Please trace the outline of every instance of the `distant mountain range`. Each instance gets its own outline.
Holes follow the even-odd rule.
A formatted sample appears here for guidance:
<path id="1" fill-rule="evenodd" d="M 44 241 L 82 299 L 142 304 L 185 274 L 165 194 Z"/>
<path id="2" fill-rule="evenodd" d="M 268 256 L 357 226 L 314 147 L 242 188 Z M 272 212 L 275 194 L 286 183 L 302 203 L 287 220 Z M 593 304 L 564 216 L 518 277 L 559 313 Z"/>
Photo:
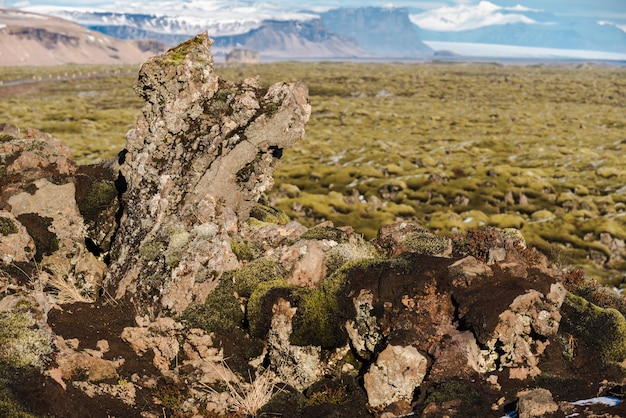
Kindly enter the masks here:
<path id="1" fill-rule="evenodd" d="M 403 8 L 368 8 L 336 9 L 318 15 L 306 20 L 288 20 L 236 21 L 202 25 L 188 22 L 180 17 L 175 18 L 136 14 L 66 12 L 58 13 L 77 22 L 90 29 L 123 39 L 151 38 L 173 45 L 204 30 L 215 40 L 214 52 L 221 53 L 236 47 L 259 50 L 262 55 L 276 58 L 373 57 L 404 58 L 426 56 L 432 56 L 433 52 L 419 37 L 417 27 L 410 21 L 408 10 Z"/>
<path id="2" fill-rule="evenodd" d="M 206 11 L 196 16 L 178 15 L 164 15 L 80 10 L 76 9 L 33 7 L 29 9 L 68 19 L 86 28 L 118 39 L 131 40 L 151 39 L 169 45 L 174 45 L 206 30 L 215 42 L 213 51 L 218 57 L 235 48 L 252 49 L 260 52 L 263 59 L 369 58 L 380 59 L 428 59 L 447 55 L 432 48 L 446 49 L 447 44 L 460 43 L 482 45 L 491 44 L 572 50 L 603 51 L 613 53 L 620 59 L 626 52 L 626 28 L 620 25 L 586 18 L 557 16 L 553 14 L 520 6 L 505 8 L 483 1 L 473 11 L 483 12 L 483 21 L 473 26 L 471 21 L 465 22 L 464 10 L 453 9 L 438 11 L 389 7 L 342 8 L 320 12 L 304 10 L 289 14 L 283 13 L 273 20 L 266 12 L 255 17 L 253 13 L 244 16 L 212 13 Z M 446 12 L 458 14 L 452 17 L 438 12 Z"/>

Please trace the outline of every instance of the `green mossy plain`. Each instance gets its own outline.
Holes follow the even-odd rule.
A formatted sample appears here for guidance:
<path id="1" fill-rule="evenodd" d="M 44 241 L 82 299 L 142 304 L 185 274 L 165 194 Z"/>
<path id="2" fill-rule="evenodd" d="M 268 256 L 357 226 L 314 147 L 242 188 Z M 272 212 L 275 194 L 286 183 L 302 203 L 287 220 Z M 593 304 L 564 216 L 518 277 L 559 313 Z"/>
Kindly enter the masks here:
<path id="1" fill-rule="evenodd" d="M 303 79 L 310 89 L 312 112 L 304 140 L 284 152 L 281 166 L 275 173 L 276 184 L 269 196 L 272 205 L 309 227 L 327 219 L 339 226 L 350 225 L 367 238 L 373 238 L 381 225 L 401 219 L 417 221 L 426 228 L 444 234 L 485 226 L 520 228 L 527 242 L 548 255 L 559 255 L 553 262 L 562 267 L 579 267 L 606 284 L 620 285 L 625 279 L 618 263 L 599 266 L 588 258 L 592 250 L 608 255 L 609 249 L 598 241 L 603 231 L 623 240 L 626 229 L 626 160 L 621 158 L 626 140 L 622 109 L 626 108 L 626 69 L 591 66 L 506 66 L 493 64 L 389 63 L 281 62 L 215 70 L 224 79 L 238 80 L 259 74 L 262 84 Z M 79 162 L 85 163 L 113 157 L 123 146 L 125 132 L 132 127 L 142 105 L 131 89 L 136 76 L 121 75 L 38 84 L 0 102 L 0 110 L 9 123 L 48 131 L 68 144 Z M 57 69 L 0 69 L 0 79 L 29 78 L 37 71 L 64 73 L 78 68 L 61 67 Z"/>

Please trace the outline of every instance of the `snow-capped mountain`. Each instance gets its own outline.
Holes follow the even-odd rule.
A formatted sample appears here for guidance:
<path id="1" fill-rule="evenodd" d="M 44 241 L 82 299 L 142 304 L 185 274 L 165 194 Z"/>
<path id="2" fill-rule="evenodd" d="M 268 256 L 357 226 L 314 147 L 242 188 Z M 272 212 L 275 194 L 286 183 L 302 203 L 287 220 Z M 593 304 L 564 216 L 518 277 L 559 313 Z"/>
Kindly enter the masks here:
<path id="1" fill-rule="evenodd" d="M 409 21 L 409 10 L 402 8 L 374 8 L 340 9 L 323 12 L 302 11 L 289 13 L 272 9 L 255 3 L 258 13 L 238 9 L 216 8 L 213 13 L 198 10 L 203 13 L 193 16 L 182 15 L 174 16 L 158 14 L 140 14 L 41 7 L 32 7 L 28 9 L 53 14 L 76 22 L 90 29 L 123 39 L 154 39 L 172 45 L 206 30 L 215 41 L 214 52 L 220 53 L 236 47 L 259 50 L 263 56 L 300 58 L 325 57 L 414 57 L 432 55 L 432 50 L 422 42 L 417 33 L 416 27 Z M 216 14 L 224 17 L 217 19 Z"/>
<path id="2" fill-rule="evenodd" d="M 218 1 L 184 0 L 179 2 L 167 1 L 152 1 L 145 7 L 135 6 L 134 2 L 106 8 L 69 7 L 55 6 L 29 6 L 22 9 L 32 12 L 58 16 L 78 23 L 84 26 L 110 26 L 131 27 L 138 30 L 163 34 L 178 35 L 193 35 L 207 30 L 212 37 L 239 35 L 260 27 L 265 20 L 305 21 L 320 17 L 313 12 L 286 10 L 272 3 L 241 1 Z"/>

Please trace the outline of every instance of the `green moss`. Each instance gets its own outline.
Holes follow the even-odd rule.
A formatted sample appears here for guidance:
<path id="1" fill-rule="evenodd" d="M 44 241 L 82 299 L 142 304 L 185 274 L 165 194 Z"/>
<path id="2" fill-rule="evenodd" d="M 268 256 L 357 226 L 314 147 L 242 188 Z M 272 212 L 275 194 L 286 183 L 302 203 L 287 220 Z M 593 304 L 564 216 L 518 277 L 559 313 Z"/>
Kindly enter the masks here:
<path id="1" fill-rule="evenodd" d="M 250 334 L 254 337 L 261 338 L 265 338 L 270 328 L 272 316 L 273 316 L 272 307 L 279 297 L 288 300 L 292 300 L 291 294 L 299 287 L 293 285 L 289 285 L 282 279 L 275 279 L 261 283 L 255 288 L 250 297 L 247 306 L 247 317 L 250 329 Z"/>
<path id="2" fill-rule="evenodd" d="M 346 389 L 344 386 L 340 386 L 336 388 L 325 387 L 324 390 L 315 392 L 309 395 L 304 404 L 304 408 L 305 407 L 317 406 L 326 404 L 335 405 L 345 405 L 348 401 L 348 394 Z"/>
<path id="3" fill-rule="evenodd" d="M 395 264 L 397 260 L 359 259 L 346 264 L 325 280 L 319 288 L 313 289 L 298 288 L 293 294 L 296 299 L 298 308 L 293 319 L 293 332 L 291 338 L 292 344 L 304 346 L 309 345 L 320 346 L 324 348 L 335 348 L 345 343 L 346 337 L 344 328 L 345 322 L 353 308 L 343 291 L 347 283 L 346 279 L 352 270 L 367 270 L 381 264 Z"/>
<path id="4" fill-rule="evenodd" d="M 12 311 L 0 312 L 0 362 L 3 366 L 16 370 L 26 368 L 41 368 L 46 357 L 52 350 L 50 339 L 43 331 L 33 328 L 35 325 L 35 321 L 30 313 L 26 312 Z"/>
<path id="5" fill-rule="evenodd" d="M 331 274 L 349 262 L 359 259 L 370 259 L 377 258 L 378 255 L 373 245 L 367 242 L 362 242 L 358 244 L 349 243 L 342 243 L 330 249 L 326 254 L 326 264 L 329 274 Z"/>
<path id="6" fill-rule="evenodd" d="M 84 204 L 80 206 L 81 212 L 87 219 L 93 219 L 104 210 L 109 207 L 118 194 L 115 184 L 111 181 L 99 181 L 93 183 L 90 187 L 85 198 Z"/>
<path id="7" fill-rule="evenodd" d="M 569 321 L 573 323 L 576 333 L 586 340 L 588 346 L 596 348 L 603 363 L 608 364 L 610 363 L 621 362 L 626 358 L 626 320 L 622 314 L 617 310 L 612 308 L 601 308 L 589 302 L 583 298 L 568 292 L 564 302 L 565 309 L 564 314 L 568 316 Z"/>
<path id="8" fill-rule="evenodd" d="M 187 56 L 192 52 L 199 46 L 202 45 L 202 38 L 198 36 L 190 39 L 167 51 L 162 60 L 162 64 L 169 65 L 174 65 L 176 66 L 182 64 Z"/>
<path id="9" fill-rule="evenodd" d="M 252 209 L 250 213 L 250 217 L 262 222 L 267 223 L 280 225 L 284 225 L 290 222 L 290 218 L 282 211 L 278 210 L 266 205 L 260 204 L 256 204 Z"/>
<path id="10" fill-rule="evenodd" d="M 294 198 L 299 196 L 300 194 L 300 189 L 295 185 L 287 183 L 283 183 L 279 188 L 279 193 L 284 194 L 286 197 L 290 198 Z"/>
<path id="11" fill-rule="evenodd" d="M 231 249 L 233 253 L 234 253 L 238 260 L 243 261 L 249 261 L 254 259 L 256 255 L 255 253 L 247 241 L 243 240 L 235 239 L 231 239 Z"/>
<path id="12" fill-rule="evenodd" d="M 266 104 L 264 111 L 266 111 L 264 113 L 269 117 L 271 117 L 278 112 L 282 103 L 277 103 L 271 102 Z"/>
<path id="13" fill-rule="evenodd" d="M 440 405 L 446 402 L 454 400 L 460 400 L 465 403 L 471 403 L 476 400 L 480 399 L 479 394 L 473 385 L 459 380 L 446 380 L 435 385 L 434 390 L 431 391 L 426 398 L 424 405 L 431 403 L 431 402 Z"/>
<path id="14" fill-rule="evenodd" d="M 240 297 L 249 298 L 257 286 L 262 282 L 271 281 L 282 278 L 282 272 L 278 263 L 274 258 L 268 257 L 264 257 L 253 261 L 239 269 L 232 272 L 231 276 L 234 284 L 234 287 Z"/>
<path id="15" fill-rule="evenodd" d="M 276 260 L 269 258 L 261 258 L 251 262 L 240 269 L 227 272 L 222 276 L 218 285 L 208 296 L 203 304 L 190 306 L 181 314 L 181 319 L 187 321 L 191 326 L 201 328 L 208 332 L 215 332 L 219 335 L 227 335 L 232 332 L 234 328 L 242 329 L 246 328 L 246 322 L 252 330 L 252 336 L 261 336 L 269 327 L 269 322 L 271 318 L 271 304 L 268 312 L 264 312 L 265 296 L 272 287 L 283 283 L 280 269 Z M 246 305 L 245 299 L 248 299 L 247 309 L 243 309 Z M 244 310 L 248 312 L 247 317 Z"/>
<path id="16" fill-rule="evenodd" d="M 191 326 L 205 330 L 208 333 L 214 332 L 219 336 L 229 335 L 236 328 L 241 328 L 244 320 L 244 314 L 240 302 L 235 295 L 234 283 L 231 274 L 227 273 L 222 276 L 218 285 L 207 297 L 203 304 L 191 305 L 185 309 L 180 318 Z"/>
<path id="17" fill-rule="evenodd" d="M 299 237 L 300 240 L 327 240 L 334 241 L 340 243 L 347 241 L 347 236 L 345 232 L 338 228 L 327 226 L 316 226 L 308 230 Z"/>
<path id="18" fill-rule="evenodd" d="M 514 228 L 519 229 L 523 227 L 525 223 L 524 218 L 518 215 L 512 214 L 497 214 L 490 216 L 489 225 L 502 229 L 505 228 Z"/>
<path id="19" fill-rule="evenodd" d="M 4 217 L 0 217 L 0 234 L 4 236 L 8 236 L 9 235 L 18 233 L 18 228 L 14 221 L 8 218 Z"/>
<path id="20" fill-rule="evenodd" d="M 548 210 L 544 209 L 545 210 L 541 210 L 534 212 L 531 216 L 531 220 L 539 222 L 546 221 L 554 219 L 555 217 L 554 213 Z"/>
<path id="21" fill-rule="evenodd" d="M 239 91 L 237 87 L 231 87 L 229 88 L 225 88 L 221 89 L 216 92 L 215 97 L 218 101 L 227 102 L 231 99 L 235 97 Z"/>

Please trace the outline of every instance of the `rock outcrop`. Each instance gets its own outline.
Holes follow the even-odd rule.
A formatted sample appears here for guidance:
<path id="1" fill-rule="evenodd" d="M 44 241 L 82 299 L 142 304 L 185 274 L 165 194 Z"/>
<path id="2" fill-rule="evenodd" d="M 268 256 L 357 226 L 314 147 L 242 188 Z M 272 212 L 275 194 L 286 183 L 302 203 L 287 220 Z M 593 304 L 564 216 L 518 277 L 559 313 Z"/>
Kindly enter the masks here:
<path id="1" fill-rule="evenodd" d="M 310 112 L 305 85 L 280 83 L 264 89 L 256 78 L 236 83 L 220 79 L 212 70 L 211 40 L 202 34 L 145 63 L 140 72 L 137 91 L 147 102 L 117 161 L 97 166 L 77 167 L 60 141 L 42 132 L 2 125 L 0 142 L 0 407 L 55 416 L 237 416 L 266 414 L 292 416 L 499 416 L 516 409 L 521 417 L 584 411 L 571 401 L 607 394 L 623 399 L 626 382 L 626 303 L 621 296 L 599 288 L 579 272 L 562 272 L 549 267 L 546 257 L 526 246 L 519 230 L 487 228 L 449 237 L 438 236 L 413 223 L 400 222 L 383 227 L 371 243 L 348 227 L 336 227 L 329 222 L 307 229 L 262 201 L 283 150 L 301 138 Z M 624 405 L 611 408 L 612 414 L 623 415 Z"/>
<path id="2" fill-rule="evenodd" d="M 192 302 L 202 300 L 215 286 L 222 272 L 239 266 L 237 258 L 230 249 L 230 234 L 236 233 L 263 192 L 273 185 L 272 173 L 285 149 L 302 137 L 310 112 L 306 86 L 302 83 L 273 85 L 267 89 L 261 88 L 257 79 L 247 79 L 238 84 L 222 80 L 213 72 L 213 59 L 209 49 L 212 42 L 206 35 L 201 35 L 159 56 L 152 58 L 142 66 L 136 90 L 147 102 L 135 128 L 127 135 L 127 147 L 120 156 L 120 172 L 125 184 L 122 216 L 113 249 L 113 261 L 104 284 L 116 298 L 131 296 L 139 311 L 153 315 L 164 309 L 181 312 Z"/>

